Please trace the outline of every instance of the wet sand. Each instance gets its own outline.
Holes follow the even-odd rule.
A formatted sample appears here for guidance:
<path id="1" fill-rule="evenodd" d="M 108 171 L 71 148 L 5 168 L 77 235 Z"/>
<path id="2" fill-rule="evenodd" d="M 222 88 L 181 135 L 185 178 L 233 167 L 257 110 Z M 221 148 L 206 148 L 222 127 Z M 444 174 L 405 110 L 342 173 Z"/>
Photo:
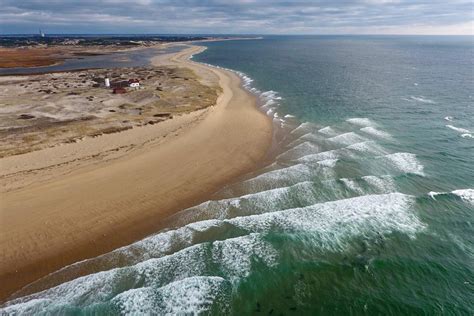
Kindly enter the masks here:
<path id="1" fill-rule="evenodd" d="M 1 300 L 23 286 L 68 264 L 104 253 L 142 238 L 160 229 L 169 215 L 207 199 L 222 186 L 254 168 L 264 157 L 271 143 L 272 121 L 256 108 L 256 98 L 245 91 L 241 86 L 240 78 L 235 74 L 187 61 L 190 55 L 198 53 L 202 48 L 194 46 L 182 52 L 154 60 L 155 64 L 172 64 L 192 68 L 205 84 L 219 83 L 222 90 L 215 106 L 180 116 L 159 124 L 146 126 L 65 145 L 0 159 L 1 172 L 0 245 L 2 255 L 0 259 Z"/>

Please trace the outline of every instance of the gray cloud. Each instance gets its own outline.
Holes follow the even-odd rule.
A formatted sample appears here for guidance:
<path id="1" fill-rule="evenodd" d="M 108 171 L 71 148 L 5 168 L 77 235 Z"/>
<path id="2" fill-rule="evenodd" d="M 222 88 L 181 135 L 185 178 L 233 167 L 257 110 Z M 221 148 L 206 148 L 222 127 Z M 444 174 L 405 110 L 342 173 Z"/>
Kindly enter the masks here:
<path id="1" fill-rule="evenodd" d="M 34 33 L 40 27 L 51 33 L 198 33 L 231 34 L 241 33 L 250 34 L 322 34 L 359 33 L 444 34 L 454 33 L 473 34 L 474 9 L 472 0 L 453 0 L 449 1 L 433 0 L 302 0 L 289 1 L 269 0 L 185 0 L 178 1 L 164 0 L 102 0 L 2 0 L 0 15 L 0 33 Z"/>

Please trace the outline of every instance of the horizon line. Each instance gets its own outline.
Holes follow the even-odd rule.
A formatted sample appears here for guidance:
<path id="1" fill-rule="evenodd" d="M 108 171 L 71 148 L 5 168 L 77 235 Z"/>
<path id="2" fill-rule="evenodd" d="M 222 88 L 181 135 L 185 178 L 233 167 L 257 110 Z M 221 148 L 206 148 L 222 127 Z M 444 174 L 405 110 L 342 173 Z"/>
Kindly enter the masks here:
<path id="1" fill-rule="evenodd" d="M 473 34 L 407 34 L 385 33 L 375 34 L 369 33 L 365 34 L 349 33 L 324 33 L 286 34 L 280 34 L 268 33 L 264 34 L 242 33 L 217 34 L 209 33 L 45 33 L 47 35 L 110 35 L 131 35 L 154 36 L 213 36 L 217 37 L 221 36 L 474 36 L 474 32 Z M 25 35 L 38 35 L 38 33 L 0 33 L 0 37 L 2 36 Z"/>

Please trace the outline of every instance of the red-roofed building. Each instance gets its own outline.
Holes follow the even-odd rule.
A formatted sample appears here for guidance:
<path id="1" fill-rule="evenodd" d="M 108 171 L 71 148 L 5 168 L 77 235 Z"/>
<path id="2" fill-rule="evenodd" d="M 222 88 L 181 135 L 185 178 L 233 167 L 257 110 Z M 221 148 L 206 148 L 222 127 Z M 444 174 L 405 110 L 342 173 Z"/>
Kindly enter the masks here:
<path id="1" fill-rule="evenodd" d="M 130 79 L 128 80 L 129 86 L 129 87 L 136 88 L 138 88 L 140 85 L 140 83 L 138 79 Z"/>

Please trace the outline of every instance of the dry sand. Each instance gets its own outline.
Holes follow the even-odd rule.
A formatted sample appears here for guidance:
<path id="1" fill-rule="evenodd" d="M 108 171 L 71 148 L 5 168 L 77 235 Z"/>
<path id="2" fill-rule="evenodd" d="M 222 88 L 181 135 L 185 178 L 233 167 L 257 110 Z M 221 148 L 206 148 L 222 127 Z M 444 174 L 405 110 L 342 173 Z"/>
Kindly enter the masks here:
<path id="1" fill-rule="evenodd" d="M 16 156 L 0 159 L 1 180 L 0 223 L 0 279 L 2 300 L 21 287 L 68 264 L 104 253 L 149 235 L 162 227 L 166 217 L 184 208 L 207 199 L 214 192 L 230 181 L 254 168 L 264 157 L 271 143 L 272 121 L 256 108 L 256 99 L 242 88 L 239 77 L 230 72 L 216 69 L 188 61 L 189 56 L 199 52 L 202 48 L 195 46 L 167 58 L 160 57 L 155 63 L 175 64 L 193 69 L 201 78 L 203 84 L 218 81 L 223 90 L 214 107 L 181 116 L 159 124 L 139 128 Z"/>

